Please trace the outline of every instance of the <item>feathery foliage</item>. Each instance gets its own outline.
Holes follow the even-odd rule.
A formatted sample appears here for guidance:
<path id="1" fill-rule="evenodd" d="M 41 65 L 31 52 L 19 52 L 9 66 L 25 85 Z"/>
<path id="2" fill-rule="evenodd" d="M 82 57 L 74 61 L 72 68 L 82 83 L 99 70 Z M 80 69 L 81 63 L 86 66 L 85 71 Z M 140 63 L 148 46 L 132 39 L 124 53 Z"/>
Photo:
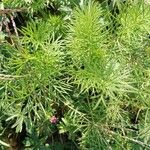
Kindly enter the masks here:
<path id="1" fill-rule="evenodd" d="M 0 49 L 0 148 L 9 147 L 12 149 L 26 149 L 45 150 L 49 149 L 96 150 L 115 149 L 113 150 L 128 149 L 135 149 L 139 150 L 143 149 L 150 150 L 150 123 L 149 119 L 150 115 L 150 40 L 149 36 L 150 26 L 150 6 L 148 2 L 142 0 L 110 1 L 95 2 L 91 0 L 87 1 L 70 0 L 62 1 L 45 1 L 41 0 L 35 1 L 15 0 L 13 1 L 3 0 L 4 8 L 9 8 L 10 14 L 3 11 L 2 19 L 0 23 L 1 28 Z M 15 8 L 19 9 L 24 7 L 26 12 L 13 12 Z M 18 20 L 26 18 L 22 25 Z M 10 15 L 14 15 L 14 20 Z M 15 33 L 18 29 L 18 35 Z"/>

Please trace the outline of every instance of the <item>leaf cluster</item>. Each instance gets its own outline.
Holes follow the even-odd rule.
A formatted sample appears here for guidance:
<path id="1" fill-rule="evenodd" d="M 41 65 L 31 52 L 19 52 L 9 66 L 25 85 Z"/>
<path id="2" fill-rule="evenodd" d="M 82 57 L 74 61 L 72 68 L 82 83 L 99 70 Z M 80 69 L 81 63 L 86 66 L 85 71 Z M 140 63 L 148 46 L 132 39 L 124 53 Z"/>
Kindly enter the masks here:
<path id="1" fill-rule="evenodd" d="M 97 150 L 114 149 L 118 150 L 123 149 L 150 149 L 150 123 L 149 119 L 150 115 L 150 54 L 149 50 L 150 12 L 150 5 L 144 1 L 136 0 L 123 2 L 116 1 L 101 3 L 90 1 L 54 1 L 55 6 L 59 6 L 60 15 L 49 15 L 42 16 L 29 12 L 29 20 L 26 25 L 19 28 L 19 37 L 14 37 L 14 46 L 5 40 L 0 46 L 0 128 L 2 140 L 0 144 L 8 146 L 6 138 L 13 131 L 17 136 L 25 130 L 27 134 L 23 140 L 25 146 L 34 149 L 59 149 L 64 145 L 63 149 L 82 149 Z M 34 12 L 48 8 L 47 4 L 51 1 L 20 1 L 14 0 L 11 6 L 16 7 L 29 6 L 29 10 L 33 9 Z M 54 116 L 58 119 L 56 124 L 51 124 L 51 118 Z M 5 0 L 4 4 L 10 7 L 10 1 Z M 112 10 L 117 11 L 115 14 Z"/>

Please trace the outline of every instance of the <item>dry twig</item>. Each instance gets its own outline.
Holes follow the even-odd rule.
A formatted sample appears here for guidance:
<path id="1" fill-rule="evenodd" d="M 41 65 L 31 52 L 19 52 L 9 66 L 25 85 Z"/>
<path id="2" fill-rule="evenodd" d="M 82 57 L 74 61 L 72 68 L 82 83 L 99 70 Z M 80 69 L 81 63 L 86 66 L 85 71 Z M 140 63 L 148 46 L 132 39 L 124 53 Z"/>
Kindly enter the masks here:
<path id="1" fill-rule="evenodd" d="M 26 11 L 26 9 L 22 8 L 18 9 L 0 9 L 0 15 L 5 14 L 9 14 L 13 13 L 22 12 Z"/>

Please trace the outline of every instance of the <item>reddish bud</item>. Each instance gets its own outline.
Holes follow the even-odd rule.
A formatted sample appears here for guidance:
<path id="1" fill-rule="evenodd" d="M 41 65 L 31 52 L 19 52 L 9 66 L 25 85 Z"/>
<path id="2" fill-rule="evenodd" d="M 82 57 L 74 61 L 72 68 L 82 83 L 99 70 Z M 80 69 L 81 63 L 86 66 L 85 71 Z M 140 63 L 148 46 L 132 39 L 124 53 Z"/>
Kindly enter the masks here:
<path id="1" fill-rule="evenodd" d="M 50 121 L 52 124 L 56 124 L 58 120 L 59 119 L 54 116 L 53 115 L 50 119 Z"/>

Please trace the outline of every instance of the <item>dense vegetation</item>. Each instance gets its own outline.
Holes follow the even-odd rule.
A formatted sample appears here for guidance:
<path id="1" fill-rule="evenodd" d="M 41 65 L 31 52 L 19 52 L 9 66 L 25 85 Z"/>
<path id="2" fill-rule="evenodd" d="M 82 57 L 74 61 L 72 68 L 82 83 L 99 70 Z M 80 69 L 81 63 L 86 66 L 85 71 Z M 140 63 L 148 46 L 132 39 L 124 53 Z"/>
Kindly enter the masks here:
<path id="1" fill-rule="evenodd" d="M 32 150 L 136 150 L 146 150 L 150 149 L 150 0 L 108 0 L 104 1 L 80 0 L 3 0 L 0 4 L 0 108 L 0 150 L 6 149 L 19 150 L 23 149 Z"/>

